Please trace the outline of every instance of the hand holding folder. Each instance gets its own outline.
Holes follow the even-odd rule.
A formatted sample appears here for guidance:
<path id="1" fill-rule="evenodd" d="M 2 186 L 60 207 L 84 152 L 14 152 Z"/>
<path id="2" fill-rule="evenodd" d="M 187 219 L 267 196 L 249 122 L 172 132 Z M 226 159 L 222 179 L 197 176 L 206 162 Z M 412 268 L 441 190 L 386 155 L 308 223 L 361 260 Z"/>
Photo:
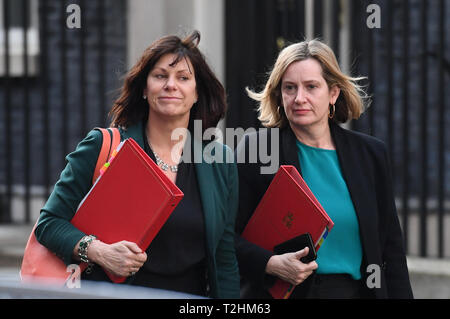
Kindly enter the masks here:
<path id="1" fill-rule="evenodd" d="M 299 244 L 299 240 L 304 242 L 305 238 L 299 235 L 310 234 L 316 252 L 334 225 L 332 221 L 315 197 L 294 166 L 282 165 L 272 181 L 248 223 L 242 234 L 243 238 L 267 250 L 280 252 L 280 247 L 285 248 L 282 243 L 295 251 L 305 248 L 294 246 Z M 280 278 L 269 291 L 273 297 L 277 299 L 288 298 L 292 292 L 294 287 Z"/>
<path id="2" fill-rule="evenodd" d="M 104 243 L 111 244 L 124 240 L 136 243 L 144 252 L 182 198 L 184 194 L 178 188 L 160 169 L 133 139 L 129 138 L 120 144 L 116 155 L 102 175 L 95 183 L 80 204 L 71 222 L 77 228 L 87 234 L 93 234 Z M 37 242 L 33 235 L 26 248 L 30 245 L 41 250 L 43 258 L 31 262 L 38 264 L 44 263 L 52 266 L 46 273 L 46 277 L 52 277 L 64 280 L 71 275 L 66 272 L 66 265 L 57 257 Z M 108 273 L 111 280 L 115 282 L 124 282 L 126 277 L 118 277 Z M 35 273 L 21 273 L 22 276 L 35 276 Z M 83 270 L 86 265 L 82 262 L 81 266 Z"/>

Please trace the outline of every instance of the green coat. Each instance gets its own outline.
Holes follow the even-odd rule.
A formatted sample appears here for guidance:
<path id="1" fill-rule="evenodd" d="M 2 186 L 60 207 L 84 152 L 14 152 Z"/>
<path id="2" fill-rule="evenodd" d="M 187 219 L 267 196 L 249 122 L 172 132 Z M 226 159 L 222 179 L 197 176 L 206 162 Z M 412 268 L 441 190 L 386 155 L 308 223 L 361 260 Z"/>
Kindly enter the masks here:
<path id="1" fill-rule="evenodd" d="M 238 204 L 238 182 L 237 169 L 235 163 L 209 163 L 206 157 L 200 157 L 203 162 L 194 164 L 199 186 L 205 221 L 205 225 L 210 296 L 214 298 L 239 298 L 239 274 L 234 245 L 234 227 Z M 69 222 L 73 217 L 80 202 L 90 189 L 93 174 L 102 142 L 102 134 L 96 130 L 92 130 L 85 139 L 80 142 L 75 151 L 66 156 L 67 164 L 41 212 L 38 225 L 35 232 L 38 241 L 59 256 L 67 264 L 73 263 L 72 256 L 74 247 L 85 234 L 74 227 Z M 136 124 L 124 130 L 120 129 L 121 140 L 131 137 L 143 148 L 143 124 Z M 224 154 L 230 158 L 230 149 L 220 144 L 220 148 L 224 149 Z M 199 142 L 194 140 L 200 147 L 194 147 L 194 155 L 204 148 Z"/>

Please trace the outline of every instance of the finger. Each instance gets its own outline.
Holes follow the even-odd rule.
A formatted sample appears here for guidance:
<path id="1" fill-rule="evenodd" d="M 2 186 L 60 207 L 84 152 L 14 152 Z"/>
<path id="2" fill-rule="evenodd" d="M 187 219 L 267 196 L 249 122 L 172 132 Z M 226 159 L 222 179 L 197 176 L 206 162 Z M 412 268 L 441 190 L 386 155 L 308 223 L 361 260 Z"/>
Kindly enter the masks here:
<path id="1" fill-rule="evenodd" d="M 144 251 L 143 253 L 137 254 L 135 254 L 131 257 L 133 261 L 133 265 L 135 265 L 137 267 L 142 267 L 145 262 L 146 262 L 147 258 L 147 255 Z"/>
<path id="2" fill-rule="evenodd" d="M 122 241 L 122 244 L 132 251 L 133 253 L 138 254 L 143 252 L 136 243 L 131 242 L 127 241 Z"/>
<path id="3" fill-rule="evenodd" d="M 147 258 L 145 253 L 142 253 L 138 254 L 134 254 L 130 259 L 132 260 L 133 264 L 139 267 L 140 267 L 146 262 Z"/>
<path id="4" fill-rule="evenodd" d="M 141 253 L 137 255 L 136 256 L 138 261 L 142 264 L 146 262 L 147 258 L 147 254 L 144 252 Z"/>
<path id="5" fill-rule="evenodd" d="M 139 270 L 143 265 L 143 263 L 139 263 L 135 261 L 130 261 L 123 269 L 128 272 L 135 272 L 139 271 Z"/>
<path id="6" fill-rule="evenodd" d="M 309 248 L 307 247 L 305 247 L 305 248 L 299 251 L 295 252 L 295 258 L 298 259 L 303 258 L 301 257 L 307 256 L 309 252 Z"/>
<path id="7" fill-rule="evenodd" d="M 309 268 L 310 266 L 312 270 L 314 270 L 318 268 L 318 266 L 316 262 L 317 261 L 311 261 L 311 262 L 307 264 Z"/>

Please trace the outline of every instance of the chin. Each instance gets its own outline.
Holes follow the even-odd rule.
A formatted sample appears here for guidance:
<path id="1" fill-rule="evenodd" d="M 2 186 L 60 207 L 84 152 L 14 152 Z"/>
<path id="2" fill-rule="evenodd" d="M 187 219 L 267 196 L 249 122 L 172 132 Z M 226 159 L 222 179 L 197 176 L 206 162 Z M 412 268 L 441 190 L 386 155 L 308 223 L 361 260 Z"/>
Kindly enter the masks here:
<path id="1" fill-rule="evenodd" d="M 161 116 L 179 116 L 185 113 L 185 112 L 182 108 L 178 107 L 161 107 L 163 108 L 154 109 L 154 113 L 156 113 L 160 115 Z"/>
<path id="2" fill-rule="evenodd" d="M 294 116 L 290 118 L 288 118 L 290 123 L 295 126 L 304 127 L 318 126 L 327 125 L 328 123 L 328 116 L 324 117 L 310 116 Z"/>
<path id="3" fill-rule="evenodd" d="M 175 119 L 180 119 L 185 117 L 185 116 L 189 117 L 189 112 L 183 112 L 179 110 L 166 110 L 158 112 L 160 118 L 163 118 L 168 120 Z"/>
<path id="4" fill-rule="evenodd" d="M 289 122 L 295 126 L 310 126 L 316 123 L 317 121 L 314 119 L 309 118 L 305 117 L 296 117 L 293 119 L 289 119 Z"/>

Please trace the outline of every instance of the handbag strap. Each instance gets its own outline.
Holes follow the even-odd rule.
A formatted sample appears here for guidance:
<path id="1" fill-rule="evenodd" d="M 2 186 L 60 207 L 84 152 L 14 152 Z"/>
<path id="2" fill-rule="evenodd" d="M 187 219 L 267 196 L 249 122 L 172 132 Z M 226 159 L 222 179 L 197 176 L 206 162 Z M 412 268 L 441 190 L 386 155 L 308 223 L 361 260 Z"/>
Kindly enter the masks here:
<path id="1" fill-rule="evenodd" d="M 102 141 L 102 145 L 99 154 L 92 180 L 92 184 L 94 184 L 100 174 L 100 170 L 110 157 L 113 150 L 115 150 L 120 143 L 120 131 L 116 128 L 98 128 L 98 127 L 94 129 L 101 131 L 103 137 Z"/>

